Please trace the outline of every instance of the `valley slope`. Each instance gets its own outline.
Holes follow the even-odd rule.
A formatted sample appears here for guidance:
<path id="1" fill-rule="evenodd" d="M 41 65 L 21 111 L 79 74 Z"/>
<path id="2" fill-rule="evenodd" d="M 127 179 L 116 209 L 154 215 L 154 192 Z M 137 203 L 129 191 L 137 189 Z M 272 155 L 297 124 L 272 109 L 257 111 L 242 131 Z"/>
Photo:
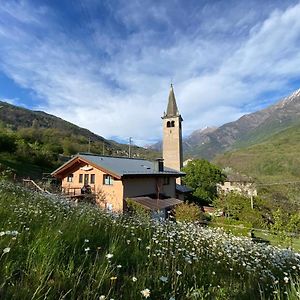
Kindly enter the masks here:
<path id="1" fill-rule="evenodd" d="M 234 122 L 228 123 L 214 130 L 207 132 L 195 132 L 184 140 L 189 142 L 185 143 L 185 157 L 201 157 L 211 160 L 218 154 L 235 149 L 256 144 L 267 139 L 273 134 L 277 133 L 287 128 L 296 124 L 300 124 L 300 90 L 297 90 L 291 95 L 283 99 L 277 103 L 263 110 L 242 116 L 241 118 Z"/>

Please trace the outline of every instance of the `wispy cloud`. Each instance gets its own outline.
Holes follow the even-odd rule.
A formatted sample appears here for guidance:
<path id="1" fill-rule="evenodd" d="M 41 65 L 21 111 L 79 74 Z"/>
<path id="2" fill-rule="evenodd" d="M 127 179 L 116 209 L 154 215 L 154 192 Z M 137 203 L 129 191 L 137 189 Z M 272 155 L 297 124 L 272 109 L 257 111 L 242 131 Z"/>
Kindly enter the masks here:
<path id="1" fill-rule="evenodd" d="M 300 55 L 297 50 L 300 45 L 300 4 L 284 4 L 279 1 L 251 2 L 247 4 L 236 1 L 227 1 L 223 3 L 206 2 L 187 4 L 180 1 L 165 3 L 130 1 L 125 5 L 121 2 L 109 2 L 104 5 L 96 1 L 77 1 L 71 11 L 64 12 L 62 7 L 39 6 L 25 1 L 4 1 L 0 8 L 0 70 L 21 86 L 30 89 L 41 100 L 38 108 L 57 115 L 106 137 L 118 136 L 121 140 L 131 136 L 139 143 L 147 143 L 161 137 L 161 116 L 166 107 L 170 80 L 174 81 L 179 108 L 183 115 L 185 134 L 207 125 L 221 125 L 261 106 L 265 92 L 272 92 L 270 102 L 294 89 L 293 83 L 299 79 Z M 63 14 L 72 14 L 63 20 Z"/>

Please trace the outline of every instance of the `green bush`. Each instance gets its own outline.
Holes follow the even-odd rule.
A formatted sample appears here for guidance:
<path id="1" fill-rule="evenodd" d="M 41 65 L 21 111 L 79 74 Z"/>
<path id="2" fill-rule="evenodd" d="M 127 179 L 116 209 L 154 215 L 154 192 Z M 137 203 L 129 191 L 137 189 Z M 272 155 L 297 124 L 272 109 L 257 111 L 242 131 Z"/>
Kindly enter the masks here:
<path id="1" fill-rule="evenodd" d="M 148 210 L 138 203 L 129 198 L 126 199 L 127 210 L 129 214 L 132 214 L 138 216 L 139 218 L 146 219 L 150 219 L 150 211 Z"/>
<path id="2" fill-rule="evenodd" d="M 9 134 L 4 133 L 0 133 L 0 152 L 13 152 L 15 151 L 17 146 L 16 144 L 16 140 L 14 136 Z"/>
<path id="3" fill-rule="evenodd" d="M 231 192 L 225 195 L 221 195 L 214 203 L 215 207 L 223 211 L 228 219 L 239 221 L 245 224 L 251 224 L 252 227 L 265 228 L 268 226 L 270 210 L 266 205 L 263 200 L 258 197 L 253 198 L 253 210 L 251 206 L 251 198 L 240 194 L 236 192 Z"/>
<path id="4" fill-rule="evenodd" d="M 203 214 L 199 207 L 200 206 L 194 205 L 196 204 L 183 203 L 178 205 L 177 205 L 175 209 L 175 216 L 177 221 L 186 221 L 191 222 L 203 220 Z"/>

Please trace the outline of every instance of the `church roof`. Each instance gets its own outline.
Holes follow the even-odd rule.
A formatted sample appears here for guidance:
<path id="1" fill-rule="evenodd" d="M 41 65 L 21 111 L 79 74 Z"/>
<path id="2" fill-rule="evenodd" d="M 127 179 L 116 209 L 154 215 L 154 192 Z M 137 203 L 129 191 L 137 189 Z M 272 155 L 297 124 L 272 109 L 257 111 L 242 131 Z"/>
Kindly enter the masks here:
<path id="1" fill-rule="evenodd" d="M 167 111 L 165 116 L 168 117 L 178 116 L 179 114 L 178 108 L 176 102 L 175 96 L 173 88 L 173 87 L 172 83 L 171 86 L 169 96 L 168 102 Z"/>

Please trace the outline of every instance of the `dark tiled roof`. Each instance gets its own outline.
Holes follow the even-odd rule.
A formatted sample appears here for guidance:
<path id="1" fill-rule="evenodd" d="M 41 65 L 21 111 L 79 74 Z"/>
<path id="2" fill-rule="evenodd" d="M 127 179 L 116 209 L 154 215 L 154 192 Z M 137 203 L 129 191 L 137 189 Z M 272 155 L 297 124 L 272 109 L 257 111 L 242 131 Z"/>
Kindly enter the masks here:
<path id="1" fill-rule="evenodd" d="M 121 177 L 123 176 L 138 175 L 166 175 L 178 177 L 186 175 L 182 172 L 181 172 L 165 167 L 163 172 L 157 171 L 155 167 L 155 162 L 150 161 L 142 159 L 138 159 L 119 157 L 114 157 L 104 156 L 89 154 L 78 154 L 70 160 L 65 164 L 53 172 L 52 174 L 56 173 L 62 168 L 67 165 L 76 158 L 80 158 L 94 165 L 107 170 Z"/>
<path id="2" fill-rule="evenodd" d="M 153 210 L 163 209 L 165 208 L 172 207 L 179 204 L 180 204 L 184 202 L 180 200 L 175 198 L 159 199 L 153 199 L 149 197 L 136 197 L 134 198 L 129 198 L 132 200 L 138 203 L 148 209 Z"/>
<path id="3" fill-rule="evenodd" d="M 181 193 L 188 193 L 193 191 L 193 189 L 185 185 L 182 185 L 176 184 L 176 191 L 180 192 Z"/>
<path id="4" fill-rule="evenodd" d="M 249 177 L 248 176 L 236 173 L 235 174 L 231 174 L 227 175 L 227 177 L 225 181 L 230 182 L 248 182 L 250 183 L 254 181 Z"/>

